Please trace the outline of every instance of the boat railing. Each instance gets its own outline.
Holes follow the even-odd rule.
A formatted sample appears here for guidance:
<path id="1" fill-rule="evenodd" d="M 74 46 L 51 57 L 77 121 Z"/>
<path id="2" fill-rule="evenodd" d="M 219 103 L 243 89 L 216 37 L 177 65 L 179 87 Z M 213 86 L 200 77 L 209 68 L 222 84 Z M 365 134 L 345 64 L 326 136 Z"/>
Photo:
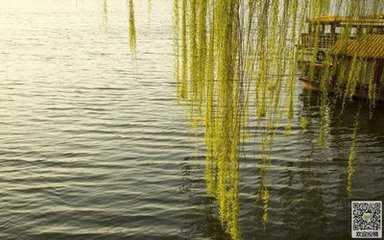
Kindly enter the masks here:
<path id="1" fill-rule="evenodd" d="M 317 47 L 320 48 L 330 48 L 336 43 L 337 39 L 337 37 L 333 35 L 329 34 L 322 34 L 324 35 L 319 35 L 317 38 Z M 301 36 L 301 47 L 304 48 L 311 48 L 315 47 L 315 44 L 316 38 L 313 34 L 303 33 Z"/>

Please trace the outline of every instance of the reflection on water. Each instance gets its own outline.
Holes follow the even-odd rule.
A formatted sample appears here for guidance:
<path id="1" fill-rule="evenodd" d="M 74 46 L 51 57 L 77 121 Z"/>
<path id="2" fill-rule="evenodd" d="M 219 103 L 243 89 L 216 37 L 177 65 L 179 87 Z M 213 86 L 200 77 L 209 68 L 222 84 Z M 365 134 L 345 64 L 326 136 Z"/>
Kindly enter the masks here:
<path id="1" fill-rule="evenodd" d="M 180 187 L 180 192 L 188 196 L 188 205 L 184 217 L 184 225 L 181 232 L 192 238 L 197 238 L 197 236 L 208 237 L 215 239 L 228 239 L 228 235 L 223 228 L 218 215 L 216 202 L 214 198 L 206 194 L 205 189 L 206 182 L 204 178 L 204 165 L 199 165 L 197 166 L 195 161 L 197 160 L 201 163 L 204 163 L 205 157 L 195 157 L 191 158 L 185 158 L 182 164 L 182 184 Z"/>
<path id="2" fill-rule="evenodd" d="M 383 130 L 382 114 L 384 109 L 378 107 L 376 115 L 370 118 L 370 109 L 361 109 L 358 115 L 355 115 L 361 104 L 354 102 L 348 103 L 340 114 L 341 104 L 328 114 L 331 119 L 326 138 L 330 140 L 323 146 L 319 144 L 320 127 L 322 123 L 320 98 L 310 92 L 298 90 L 301 94 L 295 101 L 295 107 L 299 107 L 292 120 L 292 126 L 291 135 L 287 138 L 284 123 L 278 126 L 269 165 L 265 166 L 260 156 L 261 151 L 254 146 L 262 141 L 262 136 L 256 136 L 254 140 L 244 142 L 240 155 L 239 179 L 237 183 L 239 187 L 239 194 L 238 203 L 239 209 L 238 220 L 240 239 L 320 239 L 324 238 L 335 239 L 345 239 L 350 237 L 350 199 L 383 199 L 383 178 L 380 172 L 384 170 L 382 159 L 384 152 L 384 135 L 382 131 L 375 131 L 370 126 L 375 126 Z M 204 182 L 204 163 L 206 157 L 189 158 L 188 185 L 195 188 L 187 193 L 191 196 L 189 201 L 193 206 L 210 214 L 195 214 L 201 220 L 193 220 L 202 223 L 210 219 L 211 223 L 219 224 L 218 197 L 207 197 L 204 187 L 208 182 Z M 190 230 L 191 239 L 203 236 L 207 236 L 217 239 L 226 239 L 226 225 L 212 232 L 201 226 L 202 232 Z M 302 129 L 300 125 L 302 116 L 308 119 L 308 128 Z M 354 149 L 355 155 L 351 156 L 350 148 Z"/>
<path id="3" fill-rule="evenodd" d="M 352 136 L 352 142 L 348 159 L 348 166 L 347 170 L 348 174 L 347 181 L 347 193 L 349 198 L 351 198 L 352 194 L 353 187 L 352 184 L 353 175 L 355 171 L 354 166 L 354 162 L 356 158 L 356 141 L 358 129 L 358 114 L 357 114 L 354 126 L 354 128 Z"/>
<path id="4" fill-rule="evenodd" d="M 108 5 L 107 0 L 104 0 L 103 5 L 103 23 L 105 34 L 109 33 L 108 32 L 108 27 L 109 23 L 108 16 Z"/>
<path id="5" fill-rule="evenodd" d="M 147 6 L 148 10 L 148 15 L 149 23 L 151 23 L 151 19 L 152 5 L 152 0 L 147 0 L 147 2 L 148 8 Z"/>

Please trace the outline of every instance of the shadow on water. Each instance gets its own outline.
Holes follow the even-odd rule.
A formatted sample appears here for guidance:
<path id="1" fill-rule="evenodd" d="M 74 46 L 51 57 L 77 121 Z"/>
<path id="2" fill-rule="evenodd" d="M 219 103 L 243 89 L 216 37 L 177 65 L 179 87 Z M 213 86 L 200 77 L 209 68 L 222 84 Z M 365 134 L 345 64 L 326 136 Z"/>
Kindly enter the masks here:
<path id="1" fill-rule="evenodd" d="M 103 8 L 102 6 L 103 12 L 103 22 L 104 34 L 107 35 L 108 33 L 109 25 L 108 8 L 108 4 L 107 0 L 104 0 L 103 3 Z"/>
<path id="2" fill-rule="evenodd" d="M 257 154 L 239 158 L 241 164 L 245 163 L 247 167 L 240 167 L 239 190 L 238 204 L 240 209 L 238 220 L 241 239 L 348 239 L 350 235 L 350 203 L 352 199 L 383 199 L 380 173 L 384 167 L 379 161 L 384 151 L 383 108 L 378 105 L 372 119 L 368 108 L 362 108 L 358 117 L 359 125 L 356 137 L 356 160 L 351 163 L 349 159 L 349 153 L 355 126 L 356 109 L 360 108 L 357 101 L 349 102 L 341 109 L 342 104 L 335 104 L 335 109 L 329 109 L 329 116 L 331 120 L 326 132 L 328 141 L 324 146 L 319 145 L 319 140 L 321 120 L 319 97 L 304 90 L 299 97 L 302 106 L 299 111 L 299 115 L 308 117 L 308 127 L 301 130 L 298 123 L 295 132 L 288 141 L 296 142 L 294 148 L 286 147 L 281 144 L 291 144 L 277 140 L 275 147 L 271 154 L 271 164 L 269 169 L 264 167 Z M 231 239 L 222 224 L 219 216 L 217 198 L 206 193 L 207 183 L 205 172 L 205 166 L 206 156 L 186 157 L 182 165 L 182 185 L 179 190 L 188 196 L 188 209 L 185 215 L 183 233 L 192 238 L 207 237 L 214 239 Z M 269 190 L 268 206 L 260 198 L 260 190 L 265 185 Z M 268 182 L 264 182 L 262 173 L 268 170 Z M 267 224 L 263 218 L 267 207 L 268 214 Z M 348 193 L 349 188 L 351 192 L 351 197 Z"/>
<path id="3" fill-rule="evenodd" d="M 356 136 L 356 160 L 351 163 L 349 159 L 349 150 L 353 142 L 356 112 L 360 105 L 358 101 L 348 102 L 342 109 L 342 104 L 336 103 L 334 108 L 329 110 L 330 124 L 327 132 L 329 140 L 324 147 L 318 145 L 321 120 L 319 97 L 307 91 L 303 91 L 299 98 L 303 106 L 301 114 L 310 118 L 308 129 L 302 129 L 299 134 L 300 140 L 295 151 L 296 160 L 282 159 L 280 164 L 278 155 L 272 161 L 272 169 L 270 175 L 271 193 L 270 210 L 270 220 L 265 231 L 261 228 L 262 224 L 259 217 L 253 220 L 258 224 L 253 224 L 255 229 L 244 227 L 246 222 L 251 225 L 251 220 L 241 221 L 241 227 L 242 236 L 246 239 L 256 239 L 255 235 L 267 239 L 348 239 L 350 235 L 350 203 L 352 199 L 383 199 L 380 173 L 383 169 L 382 158 L 384 151 L 384 139 L 383 124 L 384 110 L 382 106 L 377 106 L 375 113 L 372 117 L 369 108 L 362 108 L 358 117 L 359 125 Z M 254 216 L 262 216 L 264 209 L 260 206 L 253 207 L 251 202 L 248 206 L 253 208 L 252 212 Z M 260 180 L 254 180 L 255 184 L 260 184 Z M 244 201 L 241 200 L 240 205 L 244 205 Z M 248 161 L 257 161 L 256 158 Z M 350 197 L 348 191 L 352 191 Z M 288 157 L 288 153 L 283 156 Z"/>
<path id="4" fill-rule="evenodd" d="M 370 108 L 368 103 L 363 100 L 355 100 L 344 103 L 340 100 L 338 100 L 332 104 L 333 107 L 331 113 L 331 128 L 330 135 L 337 137 L 340 133 L 345 131 L 345 129 L 352 129 L 355 122 L 356 113 L 359 111 L 358 119 L 359 125 L 359 134 L 372 134 L 378 137 L 384 137 L 384 120 L 384 106 L 383 102 L 378 102 L 374 109 Z M 321 97 L 316 93 L 304 89 L 300 96 L 300 101 L 302 102 L 304 111 L 309 109 L 312 111 L 306 111 L 303 115 L 312 116 L 315 120 L 320 114 L 320 105 Z"/>
<path id="5" fill-rule="evenodd" d="M 195 157 L 186 157 L 182 163 L 182 183 L 179 189 L 182 194 L 187 195 L 188 202 L 187 205 L 187 210 L 183 218 L 184 224 L 181 232 L 191 239 L 203 238 L 203 237 L 211 239 L 223 240 L 230 239 L 230 237 L 223 228 L 218 215 L 215 198 L 206 194 L 206 182 L 204 178 L 204 165 L 198 165 L 197 162 L 204 163 L 205 159 L 205 156 L 199 156 Z"/>

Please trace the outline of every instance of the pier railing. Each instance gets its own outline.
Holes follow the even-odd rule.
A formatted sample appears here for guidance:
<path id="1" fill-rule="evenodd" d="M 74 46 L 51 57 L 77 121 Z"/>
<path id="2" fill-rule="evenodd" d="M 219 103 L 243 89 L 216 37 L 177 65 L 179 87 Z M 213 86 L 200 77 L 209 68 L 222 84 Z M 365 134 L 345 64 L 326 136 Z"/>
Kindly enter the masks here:
<path id="1" fill-rule="evenodd" d="M 318 43 L 318 48 L 330 48 L 336 43 L 337 39 L 337 37 L 329 34 L 324 34 L 326 35 L 319 35 L 317 39 Z M 316 36 L 315 38 L 314 34 L 309 34 L 305 33 L 301 35 L 301 46 L 304 48 L 311 48 L 315 47 Z"/>

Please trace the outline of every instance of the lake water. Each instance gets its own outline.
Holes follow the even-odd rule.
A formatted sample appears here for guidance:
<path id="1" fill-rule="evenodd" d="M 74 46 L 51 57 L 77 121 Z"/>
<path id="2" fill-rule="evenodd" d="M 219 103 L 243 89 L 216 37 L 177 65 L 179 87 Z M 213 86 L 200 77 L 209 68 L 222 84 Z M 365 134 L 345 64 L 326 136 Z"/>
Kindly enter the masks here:
<path id="1" fill-rule="evenodd" d="M 135 59 L 129 47 L 128 12 L 125 0 L 108 0 L 108 7 L 105 12 L 102 0 L 0 0 L 0 239 L 228 239 L 218 220 L 216 202 L 205 193 L 203 137 L 190 128 L 186 106 L 177 103 L 173 75 L 172 0 L 152 0 L 151 10 L 145 0 L 135 1 L 137 36 L 137 51 Z M 269 182 L 270 189 L 269 220 L 265 228 L 262 222 L 263 206 L 257 201 L 259 158 L 256 140 L 245 143 L 245 156 L 240 159 L 239 225 L 242 239 L 348 239 L 350 235 L 350 204 L 352 199 L 373 200 L 384 200 L 384 109 L 379 106 L 373 118 L 369 120 L 369 110 L 363 110 L 359 116 L 360 124 L 356 143 L 357 157 L 353 165 L 355 170 L 352 180 L 352 197 L 348 199 L 348 157 L 354 125 L 356 103 L 348 104 L 342 116 L 332 115 L 332 124 L 327 127 L 329 138 L 323 149 L 318 143 L 320 121 L 318 105 L 315 98 L 308 99 L 308 94 L 298 85 L 291 136 L 285 137 L 284 126 L 278 127 L 271 162 Z M 308 116 L 311 123 L 306 131 L 300 128 L 299 116 Z"/>

